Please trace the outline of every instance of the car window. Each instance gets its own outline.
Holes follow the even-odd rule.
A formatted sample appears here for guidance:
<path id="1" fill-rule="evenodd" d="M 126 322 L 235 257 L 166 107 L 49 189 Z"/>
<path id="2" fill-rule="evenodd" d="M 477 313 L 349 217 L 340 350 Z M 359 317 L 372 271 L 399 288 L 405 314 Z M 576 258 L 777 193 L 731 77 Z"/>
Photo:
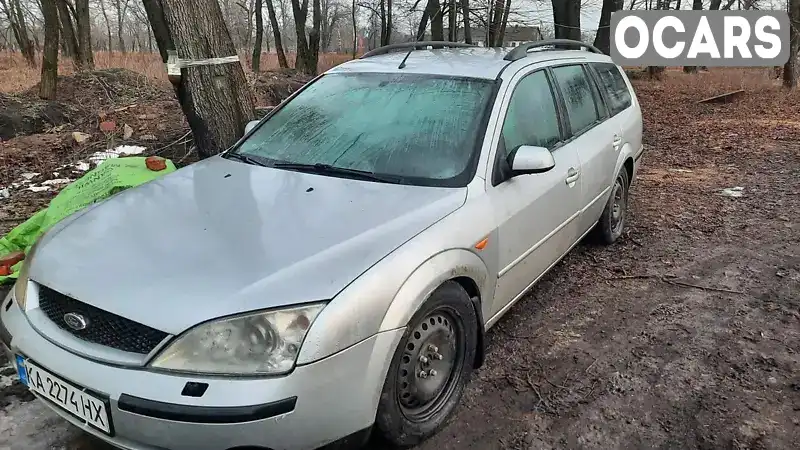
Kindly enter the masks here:
<path id="1" fill-rule="evenodd" d="M 631 96 L 625 81 L 617 66 L 613 64 L 605 63 L 594 63 L 593 66 L 599 77 L 601 88 L 605 91 L 610 111 L 613 116 L 622 111 L 631 105 Z"/>
<path id="2" fill-rule="evenodd" d="M 354 73 L 325 75 L 302 91 L 257 128 L 235 151 L 259 158 L 269 163 L 324 164 L 340 168 L 361 170 L 400 179 L 402 183 L 441 186 L 466 185 L 474 172 L 478 139 L 482 134 L 482 118 L 493 95 L 493 81 L 414 74 Z"/>
<path id="3" fill-rule="evenodd" d="M 557 110 L 551 87 L 544 70 L 532 73 L 521 80 L 517 85 L 511 96 L 502 131 L 503 143 L 507 154 L 522 145 L 528 145 L 552 148 L 561 140 Z"/>
<path id="4" fill-rule="evenodd" d="M 582 65 L 568 65 L 568 66 L 553 67 L 554 76 L 563 97 L 571 130 L 573 135 L 578 134 L 588 128 L 600 118 L 599 114 L 587 75 L 584 70 Z"/>

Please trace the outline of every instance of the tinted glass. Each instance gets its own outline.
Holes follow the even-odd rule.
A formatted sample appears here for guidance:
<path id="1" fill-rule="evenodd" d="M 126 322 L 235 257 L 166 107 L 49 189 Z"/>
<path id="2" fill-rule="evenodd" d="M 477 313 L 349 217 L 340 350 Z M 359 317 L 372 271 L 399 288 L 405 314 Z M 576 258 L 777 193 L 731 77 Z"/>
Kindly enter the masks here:
<path id="1" fill-rule="evenodd" d="M 617 66 L 613 64 L 601 63 L 592 64 L 599 76 L 601 88 L 605 90 L 608 100 L 608 105 L 612 115 L 622 111 L 631 105 L 631 96 L 625 81 Z"/>
<path id="2" fill-rule="evenodd" d="M 360 74 L 327 74 L 305 89 L 258 128 L 236 151 L 257 157 L 269 163 L 282 162 L 305 164 L 325 164 L 337 167 L 367 171 L 399 178 L 401 183 L 446 186 L 465 185 L 472 174 L 476 141 L 480 133 L 482 116 L 493 93 L 491 81 L 406 74 L 358 73 Z"/>
<path id="3" fill-rule="evenodd" d="M 557 83 L 563 96 L 572 133 L 575 134 L 581 132 L 599 119 L 599 115 L 592 92 L 587 75 L 581 65 L 572 65 L 553 68 L 554 75 Z"/>
<path id="4" fill-rule="evenodd" d="M 561 140 L 556 105 L 548 79 L 544 71 L 539 71 L 527 76 L 519 82 L 512 94 L 502 130 L 506 153 L 509 153 L 522 145 L 530 145 L 551 148 Z"/>

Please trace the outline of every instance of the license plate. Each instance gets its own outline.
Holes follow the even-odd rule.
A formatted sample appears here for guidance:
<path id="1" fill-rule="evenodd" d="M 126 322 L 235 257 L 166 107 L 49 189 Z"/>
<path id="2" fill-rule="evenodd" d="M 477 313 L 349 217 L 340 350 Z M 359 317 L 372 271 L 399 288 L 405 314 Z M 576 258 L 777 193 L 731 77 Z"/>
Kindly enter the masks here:
<path id="1" fill-rule="evenodd" d="M 111 433 L 110 420 L 105 401 L 70 383 L 65 381 L 21 356 L 17 355 L 16 360 L 20 381 L 32 391 L 49 400 L 53 403 L 92 426 L 109 434 Z"/>

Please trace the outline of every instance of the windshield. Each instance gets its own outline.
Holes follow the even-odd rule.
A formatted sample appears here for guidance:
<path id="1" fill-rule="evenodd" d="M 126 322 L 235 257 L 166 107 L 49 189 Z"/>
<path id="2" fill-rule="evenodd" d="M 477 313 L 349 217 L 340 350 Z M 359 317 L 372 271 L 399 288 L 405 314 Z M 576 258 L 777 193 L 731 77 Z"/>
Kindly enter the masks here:
<path id="1" fill-rule="evenodd" d="M 356 73 L 325 75 L 309 86 L 277 111 L 234 151 L 260 160 L 270 166 L 281 163 L 308 165 L 322 164 L 338 168 L 357 170 L 390 177 L 400 183 L 439 186 L 465 186 L 472 177 L 477 160 L 477 141 L 482 135 L 482 119 L 493 92 L 493 81 L 413 74 Z"/>

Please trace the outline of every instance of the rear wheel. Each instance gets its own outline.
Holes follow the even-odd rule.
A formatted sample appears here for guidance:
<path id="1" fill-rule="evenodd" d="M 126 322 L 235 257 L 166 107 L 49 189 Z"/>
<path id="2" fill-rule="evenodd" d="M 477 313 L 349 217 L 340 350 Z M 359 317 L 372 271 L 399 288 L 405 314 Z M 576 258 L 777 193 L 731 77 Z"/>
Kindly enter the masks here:
<path id="1" fill-rule="evenodd" d="M 622 234 L 626 220 L 629 182 L 627 172 L 623 167 L 618 174 L 612 187 L 611 194 L 595 230 L 595 234 L 600 240 L 606 244 L 613 244 Z"/>
<path id="2" fill-rule="evenodd" d="M 444 425 L 455 409 L 471 374 L 477 343 L 477 317 L 471 301 L 465 290 L 456 282 L 448 281 L 437 289 L 411 320 L 392 360 L 380 399 L 376 421 L 377 429 L 385 440 L 398 447 L 409 447 L 417 444 L 434 434 Z"/>

